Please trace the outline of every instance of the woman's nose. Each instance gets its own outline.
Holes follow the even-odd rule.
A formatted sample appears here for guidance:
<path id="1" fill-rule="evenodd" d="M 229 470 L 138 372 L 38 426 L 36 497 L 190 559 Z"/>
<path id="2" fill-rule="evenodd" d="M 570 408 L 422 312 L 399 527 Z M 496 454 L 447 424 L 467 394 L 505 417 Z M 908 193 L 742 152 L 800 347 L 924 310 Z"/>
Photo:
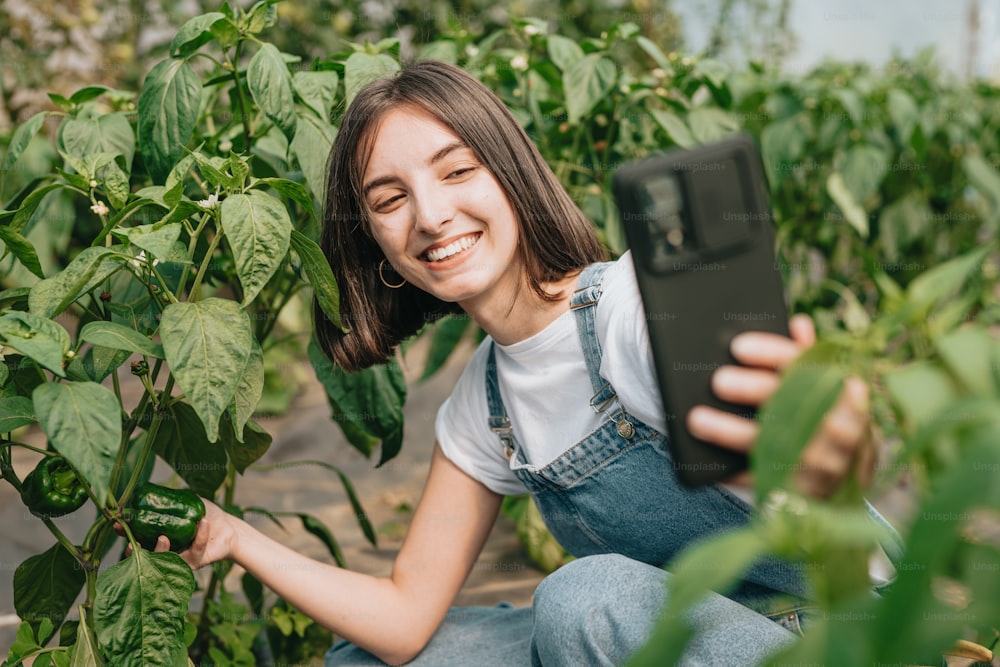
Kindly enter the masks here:
<path id="1" fill-rule="evenodd" d="M 415 230 L 430 234 L 435 234 L 448 222 L 454 217 L 454 206 L 446 196 L 439 193 L 428 192 L 413 196 L 414 201 L 413 212 Z"/>

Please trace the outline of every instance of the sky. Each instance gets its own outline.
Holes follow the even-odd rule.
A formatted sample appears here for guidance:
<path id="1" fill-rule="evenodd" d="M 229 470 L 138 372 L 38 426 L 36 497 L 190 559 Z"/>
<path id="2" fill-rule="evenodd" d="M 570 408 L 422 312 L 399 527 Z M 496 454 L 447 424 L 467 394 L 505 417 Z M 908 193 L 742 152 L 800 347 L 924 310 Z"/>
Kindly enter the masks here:
<path id="1" fill-rule="evenodd" d="M 791 72 L 806 71 L 826 57 L 841 60 L 861 60 L 877 65 L 883 64 L 895 53 L 910 57 L 926 46 L 934 46 L 940 64 L 957 75 L 965 76 L 970 38 L 967 22 L 969 0 L 793 0 L 791 24 L 798 37 L 798 49 L 782 63 L 785 70 Z M 980 0 L 980 25 L 977 54 L 972 69 L 976 77 L 1000 80 L 1000 0 Z M 698 51 L 707 39 L 707 25 L 698 17 L 697 6 L 710 6 L 715 3 L 682 1 L 674 5 L 682 16 L 688 47 Z"/>

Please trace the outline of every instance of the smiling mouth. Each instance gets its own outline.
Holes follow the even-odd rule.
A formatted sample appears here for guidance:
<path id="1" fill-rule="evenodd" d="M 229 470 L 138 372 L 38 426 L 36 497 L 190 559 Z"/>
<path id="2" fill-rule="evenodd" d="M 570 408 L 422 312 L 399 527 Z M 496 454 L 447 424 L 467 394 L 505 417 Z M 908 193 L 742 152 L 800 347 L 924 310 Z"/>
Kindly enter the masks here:
<path id="1" fill-rule="evenodd" d="M 442 247 L 432 248 L 421 255 L 421 258 L 429 262 L 438 262 L 446 260 L 466 251 L 477 244 L 482 235 L 481 232 L 460 238 Z"/>

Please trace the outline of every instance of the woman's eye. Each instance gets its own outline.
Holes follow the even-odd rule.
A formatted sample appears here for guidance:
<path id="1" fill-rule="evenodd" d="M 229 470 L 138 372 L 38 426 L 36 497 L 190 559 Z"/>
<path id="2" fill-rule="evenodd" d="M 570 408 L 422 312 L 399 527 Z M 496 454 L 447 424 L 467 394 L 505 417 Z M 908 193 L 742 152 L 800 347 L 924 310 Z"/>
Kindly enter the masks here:
<path id="1" fill-rule="evenodd" d="M 378 202 L 372 207 L 375 212 L 383 212 L 389 209 L 396 203 L 403 198 L 403 194 L 398 194 Z"/>
<path id="2" fill-rule="evenodd" d="M 462 176 L 474 170 L 476 167 L 471 166 L 459 168 L 453 171 L 448 174 L 447 178 L 457 178 Z"/>

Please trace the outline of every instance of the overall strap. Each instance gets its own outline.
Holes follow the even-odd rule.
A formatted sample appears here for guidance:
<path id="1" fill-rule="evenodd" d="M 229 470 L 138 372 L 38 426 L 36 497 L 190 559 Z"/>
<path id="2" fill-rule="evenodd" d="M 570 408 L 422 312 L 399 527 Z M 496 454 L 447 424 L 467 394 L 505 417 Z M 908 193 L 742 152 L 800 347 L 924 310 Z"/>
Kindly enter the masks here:
<path id="1" fill-rule="evenodd" d="M 501 397 L 496 367 L 495 343 L 491 341 L 488 356 L 485 376 L 487 401 L 489 414 L 489 428 L 497 434 L 503 446 L 504 455 L 509 461 L 514 449 L 514 443 L 511 424 Z"/>
<path id="2" fill-rule="evenodd" d="M 605 270 L 612 264 L 609 262 L 590 265 L 583 270 L 578 281 L 578 288 L 571 298 L 570 308 L 575 314 L 580 341 L 592 386 L 595 393 L 591 401 L 591 406 L 600 413 L 616 397 L 616 392 L 600 375 L 600 369 L 602 354 L 599 338 L 596 329 L 596 305 L 602 294 L 601 279 Z"/>

